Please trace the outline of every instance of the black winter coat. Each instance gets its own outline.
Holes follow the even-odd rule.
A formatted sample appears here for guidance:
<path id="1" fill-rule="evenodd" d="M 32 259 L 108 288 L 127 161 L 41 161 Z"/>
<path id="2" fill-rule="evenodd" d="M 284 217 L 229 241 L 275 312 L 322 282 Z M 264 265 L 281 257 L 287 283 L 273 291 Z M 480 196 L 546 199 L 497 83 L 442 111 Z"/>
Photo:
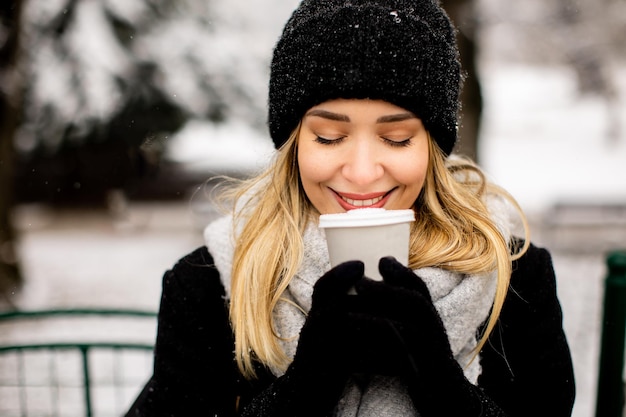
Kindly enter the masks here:
<path id="1" fill-rule="evenodd" d="M 248 381 L 242 378 L 234 361 L 234 343 L 228 317 L 228 306 L 218 272 L 206 247 L 201 247 L 182 259 L 164 275 L 154 360 L 154 372 L 126 416 L 131 417 L 152 417 L 239 416 L 247 405 L 269 396 L 290 395 L 275 377 L 260 367 L 258 380 Z M 575 394 L 573 367 L 569 348 L 562 326 L 562 313 L 556 292 L 556 283 L 551 258 L 546 250 L 531 245 L 527 253 L 514 264 L 510 287 L 497 326 L 481 353 L 482 374 L 478 382 L 488 402 L 481 415 L 486 416 L 563 417 L 571 415 Z M 300 410 L 301 415 L 308 415 L 305 408 Z M 321 395 L 312 389 L 311 395 Z"/>

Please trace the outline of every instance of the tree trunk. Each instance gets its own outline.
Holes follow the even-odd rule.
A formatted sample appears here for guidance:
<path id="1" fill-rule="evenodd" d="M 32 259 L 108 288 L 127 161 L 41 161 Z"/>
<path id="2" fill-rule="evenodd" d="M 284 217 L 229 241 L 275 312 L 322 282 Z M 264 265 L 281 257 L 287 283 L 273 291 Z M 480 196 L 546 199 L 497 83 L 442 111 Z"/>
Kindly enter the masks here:
<path id="1" fill-rule="evenodd" d="M 13 137 L 16 128 L 20 110 L 20 102 L 19 97 L 21 93 L 18 69 L 18 35 L 22 1 L 18 0 L 0 2 L 0 33 L 4 34 L 4 39 L 0 39 L 0 300 L 11 305 L 13 297 L 21 286 L 23 280 L 21 274 L 17 258 L 16 243 L 16 234 L 11 221 L 11 216 L 13 205 L 13 173 L 14 157 Z"/>
<path id="2" fill-rule="evenodd" d="M 478 21 L 474 13 L 474 0 L 443 0 L 442 4 L 458 30 L 457 38 L 462 66 L 466 74 L 463 90 L 461 96 L 462 111 L 459 132 L 459 141 L 455 149 L 455 153 L 468 156 L 478 162 L 479 135 L 483 104 L 481 87 L 477 67 L 477 46 L 475 37 Z"/>

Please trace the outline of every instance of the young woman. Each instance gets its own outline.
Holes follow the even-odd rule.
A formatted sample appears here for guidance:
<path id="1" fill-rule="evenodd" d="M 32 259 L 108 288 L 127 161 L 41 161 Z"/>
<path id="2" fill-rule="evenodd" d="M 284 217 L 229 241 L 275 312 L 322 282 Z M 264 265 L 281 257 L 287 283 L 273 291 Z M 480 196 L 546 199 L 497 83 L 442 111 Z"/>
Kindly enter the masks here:
<path id="1" fill-rule="evenodd" d="M 529 243 L 526 226 L 522 237 L 512 234 L 513 213 L 526 224 L 518 206 L 506 192 L 486 181 L 480 169 L 470 161 L 450 155 L 455 144 L 461 71 L 451 22 L 435 0 L 304 0 L 289 20 L 274 51 L 270 77 L 269 128 L 278 153 L 268 170 L 230 192 L 235 202 L 231 213 L 206 227 L 206 245 L 183 258 L 164 277 L 153 374 L 127 416 L 570 416 L 575 392 L 571 356 L 563 328 L 552 263 L 548 252 Z M 408 268 L 391 258 L 380 259 L 381 282 L 369 279 L 359 259 L 330 268 L 324 233 L 317 227 L 318 215 L 364 208 L 414 209 L 416 221 L 412 225 Z"/>

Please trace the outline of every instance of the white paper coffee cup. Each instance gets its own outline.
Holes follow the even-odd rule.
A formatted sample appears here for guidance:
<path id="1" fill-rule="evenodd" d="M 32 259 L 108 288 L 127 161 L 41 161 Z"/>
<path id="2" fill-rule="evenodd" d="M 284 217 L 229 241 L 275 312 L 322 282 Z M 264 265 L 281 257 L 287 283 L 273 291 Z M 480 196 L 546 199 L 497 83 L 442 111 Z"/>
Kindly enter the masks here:
<path id="1" fill-rule="evenodd" d="M 365 268 L 365 276 L 377 280 L 382 280 L 378 267 L 379 260 L 386 256 L 394 256 L 401 264 L 408 266 L 410 224 L 416 219 L 413 210 L 388 210 L 381 208 L 366 208 L 352 210 L 342 213 L 319 215 L 319 227 L 324 229 L 326 237 L 330 259 L 331 267 L 350 260 L 359 260 L 364 262 Z"/>

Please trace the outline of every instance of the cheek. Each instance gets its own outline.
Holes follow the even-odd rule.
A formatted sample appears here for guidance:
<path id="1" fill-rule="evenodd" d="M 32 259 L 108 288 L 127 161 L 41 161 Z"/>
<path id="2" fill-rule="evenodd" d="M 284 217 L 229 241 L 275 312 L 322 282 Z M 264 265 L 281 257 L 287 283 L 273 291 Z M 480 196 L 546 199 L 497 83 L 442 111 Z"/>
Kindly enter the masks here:
<path id="1" fill-rule="evenodd" d="M 322 182 L 328 178 L 332 169 L 328 156 L 328 153 L 317 150 L 312 147 L 304 145 L 299 147 L 298 152 L 298 163 L 301 180 L 305 188 L 317 183 Z"/>
<path id="2" fill-rule="evenodd" d="M 393 176 L 398 183 L 405 185 L 408 193 L 411 194 L 410 198 L 417 198 L 424 184 L 426 176 L 428 164 L 428 150 L 424 152 L 417 152 L 405 155 L 402 159 L 396 162 Z"/>
<path id="3" fill-rule="evenodd" d="M 427 163 L 426 161 L 419 161 L 416 164 L 414 160 L 412 165 L 407 164 L 407 169 L 402 170 L 398 173 L 401 177 L 400 179 L 404 184 L 417 186 L 421 189 L 422 186 L 426 177 Z"/>

